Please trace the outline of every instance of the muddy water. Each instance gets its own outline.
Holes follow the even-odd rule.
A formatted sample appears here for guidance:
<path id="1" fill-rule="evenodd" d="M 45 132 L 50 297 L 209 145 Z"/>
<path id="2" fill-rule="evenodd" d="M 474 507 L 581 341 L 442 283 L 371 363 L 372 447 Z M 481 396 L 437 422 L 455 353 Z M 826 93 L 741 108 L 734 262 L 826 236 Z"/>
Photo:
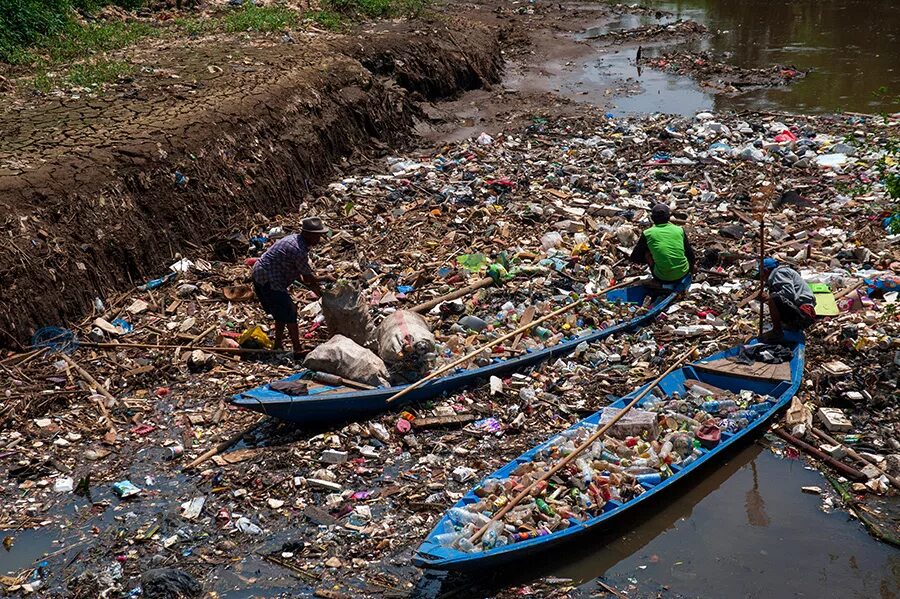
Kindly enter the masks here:
<path id="1" fill-rule="evenodd" d="M 751 445 L 718 469 L 709 470 L 701 482 L 681 491 L 671 503 L 665 503 L 642 521 L 606 543 L 602 551 L 585 551 L 572 562 L 554 569 L 555 575 L 585 582 L 600 576 L 620 590 L 635 586 L 639 596 L 649 596 L 666 587 L 677 597 L 900 597 L 900 551 L 871 539 L 862 526 L 842 512 L 823 513 L 821 497 L 800 492 L 802 486 L 830 487 L 820 473 L 806 469 L 801 461 L 783 460 L 758 445 Z M 596 583 L 586 582 L 584 589 L 597 589 Z"/>
<path id="2" fill-rule="evenodd" d="M 900 3 L 895 0 L 693 0 L 665 1 L 647 0 L 641 4 L 674 13 L 674 18 L 692 19 L 707 25 L 712 35 L 681 46 L 693 50 L 708 50 L 728 56 L 728 61 L 743 67 L 765 67 L 774 63 L 812 70 L 807 78 L 787 87 L 752 90 L 736 96 L 708 93 L 685 77 L 636 70 L 632 53 L 613 56 L 598 63 L 608 74 L 634 77 L 644 89 L 639 93 L 615 103 L 616 110 L 631 112 L 657 111 L 688 113 L 698 108 L 780 110 L 813 113 L 851 111 L 872 113 L 900 111 Z M 631 27 L 657 21 L 653 15 L 642 18 L 628 17 L 610 27 Z M 673 50 L 676 44 L 663 43 L 646 46 L 645 56 Z"/>

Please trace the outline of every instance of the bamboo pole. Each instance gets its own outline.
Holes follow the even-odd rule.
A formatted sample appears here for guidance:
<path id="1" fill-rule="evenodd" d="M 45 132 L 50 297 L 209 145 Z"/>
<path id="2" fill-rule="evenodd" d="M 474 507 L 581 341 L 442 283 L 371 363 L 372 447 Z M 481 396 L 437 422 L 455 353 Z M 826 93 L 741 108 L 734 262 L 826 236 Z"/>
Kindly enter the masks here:
<path id="1" fill-rule="evenodd" d="M 857 481 L 861 481 L 866 480 L 866 476 L 856 469 L 843 463 L 833 458 L 819 449 L 799 439 L 788 433 L 783 428 L 776 428 L 773 432 L 778 436 L 791 444 L 833 467 L 847 477 Z"/>
<path id="2" fill-rule="evenodd" d="M 279 350 L 257 349 L 205 346 L 196 346 L 189 344 L 156 344 L 140 343 L 118 342 L 114 343 L 92 342 L 79 342 L 79 346 L 102 349 L 199 349 L 213 353 L 244 354 L 267 353 L 265 354 L 294 353 L 289 350 Z"/>
<path id="3" fill-rule="evenodd" d="M 421 313 L 427 312 L 442 302 L 454 300 L 467 295 L 477 290 L 488 286 L 494 283 L 493 277 L 485 277 L 472 284 L 442 296 L 433 299 L 410 308 L 410 311 Z"/>
<path id="4" fill-rule="evenodd" d="M 501 508 L 469 541 L 473 543 L 477 542 L 492 523 L 500 519 L 529 495 L 534 487 L 550 478 L 572 461 L 587 448 L 600 438 L 658 384 L 665 377 L 683 364 L 697 348 L 699 344 L 694 344 L 688 351 L 682 354 L 677 360 L 655 379 L 646 385 L 643 390 L 639 393 L 607 423 L 600 427 L 585 441 L 540 477 L 519 493 L 516 497 Z"/>
<path id="5" fill-rule="evenodd" d="M 760 236 L 759 259 L 759 289 L 758 296 L 762 298 L 765 286 L 765 275 L 763 265 L 765 257 L 765 212 L 760 216 Z M 759 308 L 759 335 L 763 335 L 764 319 L 764 313 L 765 303 L 761 298 Z"/>
<path id="6" fill-rule="evenodd" d="M 876 468 L 880 472 L 887 477 L 890 482 L 897 488 L 900 489 L 900 478 L 893 476 L 889 474 L 875 462 L 865 457 L 846 445 L 838 441 L 820 429 L 813 427 L 812 432 L 823 440 L 834 445 L 837 445 L 843 448 L 849 456 L 861 462 L 870 464 Z"/>
<path id="7" fill-rule="evenodd" d="M 261 416 L 249 427 L 242 430 L 238 433 L 219 443 L 196 458 L 183 467 L 184 471 L 190 470 L 205 462 L 216 455 L 225 451 L 242 439 L 242 437 L 255 429 L 267 417 Z"/>
<path id="8" fill-rule="evenodd" d="M 431 373 L 427 376 L 408 386 L 388 399 L 387 404 L 392 402 L 429 381 L 476 357 L 481 353 L 545 321 L 571 310 L 584 302 L 597 296 L 631 284 L 631 282 L 623 282 L 586 296 L 574 302 L 556 310 L 530 323 L 521 326 L 510 333 L 502 336 Z"/>
<path id="9" fill-rule="evenodd" d="M 117 399 L 101 384 L 89 373 L 65 353 L 60 353 L 59 356 L 73 368 L 89 386 L 94 388 L 95 391 L 114 403 Z M 97 403 L 102 415 L 110 430 L 114 429 L 114 425 L 110 415 L 105 405 L 102 400 L 98 400 Z"/>

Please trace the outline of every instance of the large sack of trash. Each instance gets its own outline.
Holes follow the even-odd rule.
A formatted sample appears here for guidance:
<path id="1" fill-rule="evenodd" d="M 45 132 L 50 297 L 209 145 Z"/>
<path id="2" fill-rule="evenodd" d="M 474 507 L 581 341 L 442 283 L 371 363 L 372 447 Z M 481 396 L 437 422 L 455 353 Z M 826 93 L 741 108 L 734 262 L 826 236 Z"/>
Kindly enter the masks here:
<path id="1" fill-rule="evenodd" d="M 358 284 L 350 281 L 339 281 L 333 289 L 324 291 L 321 301 L 322 311 L 329 333 L 333 335 L 342 335 L 365 347 L 371 347 L 374 339 L 374 330 L 369 311 L 360 288 Z"/>
<path id="2" fill-rule="evenodd" d="M 376 354 L 343 335 L 336 335 L 328 341 L 318 346 L 308 354 L 303 363 L 304 367 L 311 370 L 333 374 L 344 378 L 374 386 L 387 385 L 388 374 L 384 363 Z"/>
<path id="3" fill-rule="evenodd" d="M 417 313 L 404 310 L 399 310 L 385 317 L 376 330 L 380 357 L 388 364 L 404 361 L 414 354 L 429 354 L 435 352 L 435 338 L 424 318 Z"/>

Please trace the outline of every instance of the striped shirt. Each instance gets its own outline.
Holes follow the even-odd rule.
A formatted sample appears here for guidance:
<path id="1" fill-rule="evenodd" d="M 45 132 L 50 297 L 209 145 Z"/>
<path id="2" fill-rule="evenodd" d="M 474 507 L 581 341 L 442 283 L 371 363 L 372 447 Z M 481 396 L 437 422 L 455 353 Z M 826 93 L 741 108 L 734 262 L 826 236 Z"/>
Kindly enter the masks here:
<path id="1" fill-rule="evenodd" d="M 309 276 L 313 274 L 309 262 L 309 247 L 299 234 L 293 234 L 285 237 L 274 243 L 259 259 L 255 264 L 252 271 L 253 280 L 258 284 L 267 286 L 274 290 L 281 290 L 286 291 L 293 282 L 303 276 Z"/>

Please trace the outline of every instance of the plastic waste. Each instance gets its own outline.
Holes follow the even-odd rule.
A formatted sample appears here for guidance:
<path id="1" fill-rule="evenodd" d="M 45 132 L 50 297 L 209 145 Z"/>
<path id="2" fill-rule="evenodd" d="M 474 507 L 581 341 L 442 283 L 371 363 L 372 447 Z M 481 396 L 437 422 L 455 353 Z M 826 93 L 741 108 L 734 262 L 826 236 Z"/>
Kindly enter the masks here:
<path id="1" fill-rule="evenodd" d="M 254 535 L 258 535 L 263 533 L 263 531 L 259 526 L 255 524 L 247 517 L 241 517 L 234 523 L 237 530 L 245 534 Z"/>
<path id="2" fill-rule="evenodd" d="M 384 363 L 376 354 L 343 335 L 336 335 L 328 341 L 319 345 L 308 354 L 304 360 L 303 365 L 310 370 L 319 371 L 343 377 L 347 379 L 374 386 L 386 386 L 388 377 L 387 369 Z"/>

